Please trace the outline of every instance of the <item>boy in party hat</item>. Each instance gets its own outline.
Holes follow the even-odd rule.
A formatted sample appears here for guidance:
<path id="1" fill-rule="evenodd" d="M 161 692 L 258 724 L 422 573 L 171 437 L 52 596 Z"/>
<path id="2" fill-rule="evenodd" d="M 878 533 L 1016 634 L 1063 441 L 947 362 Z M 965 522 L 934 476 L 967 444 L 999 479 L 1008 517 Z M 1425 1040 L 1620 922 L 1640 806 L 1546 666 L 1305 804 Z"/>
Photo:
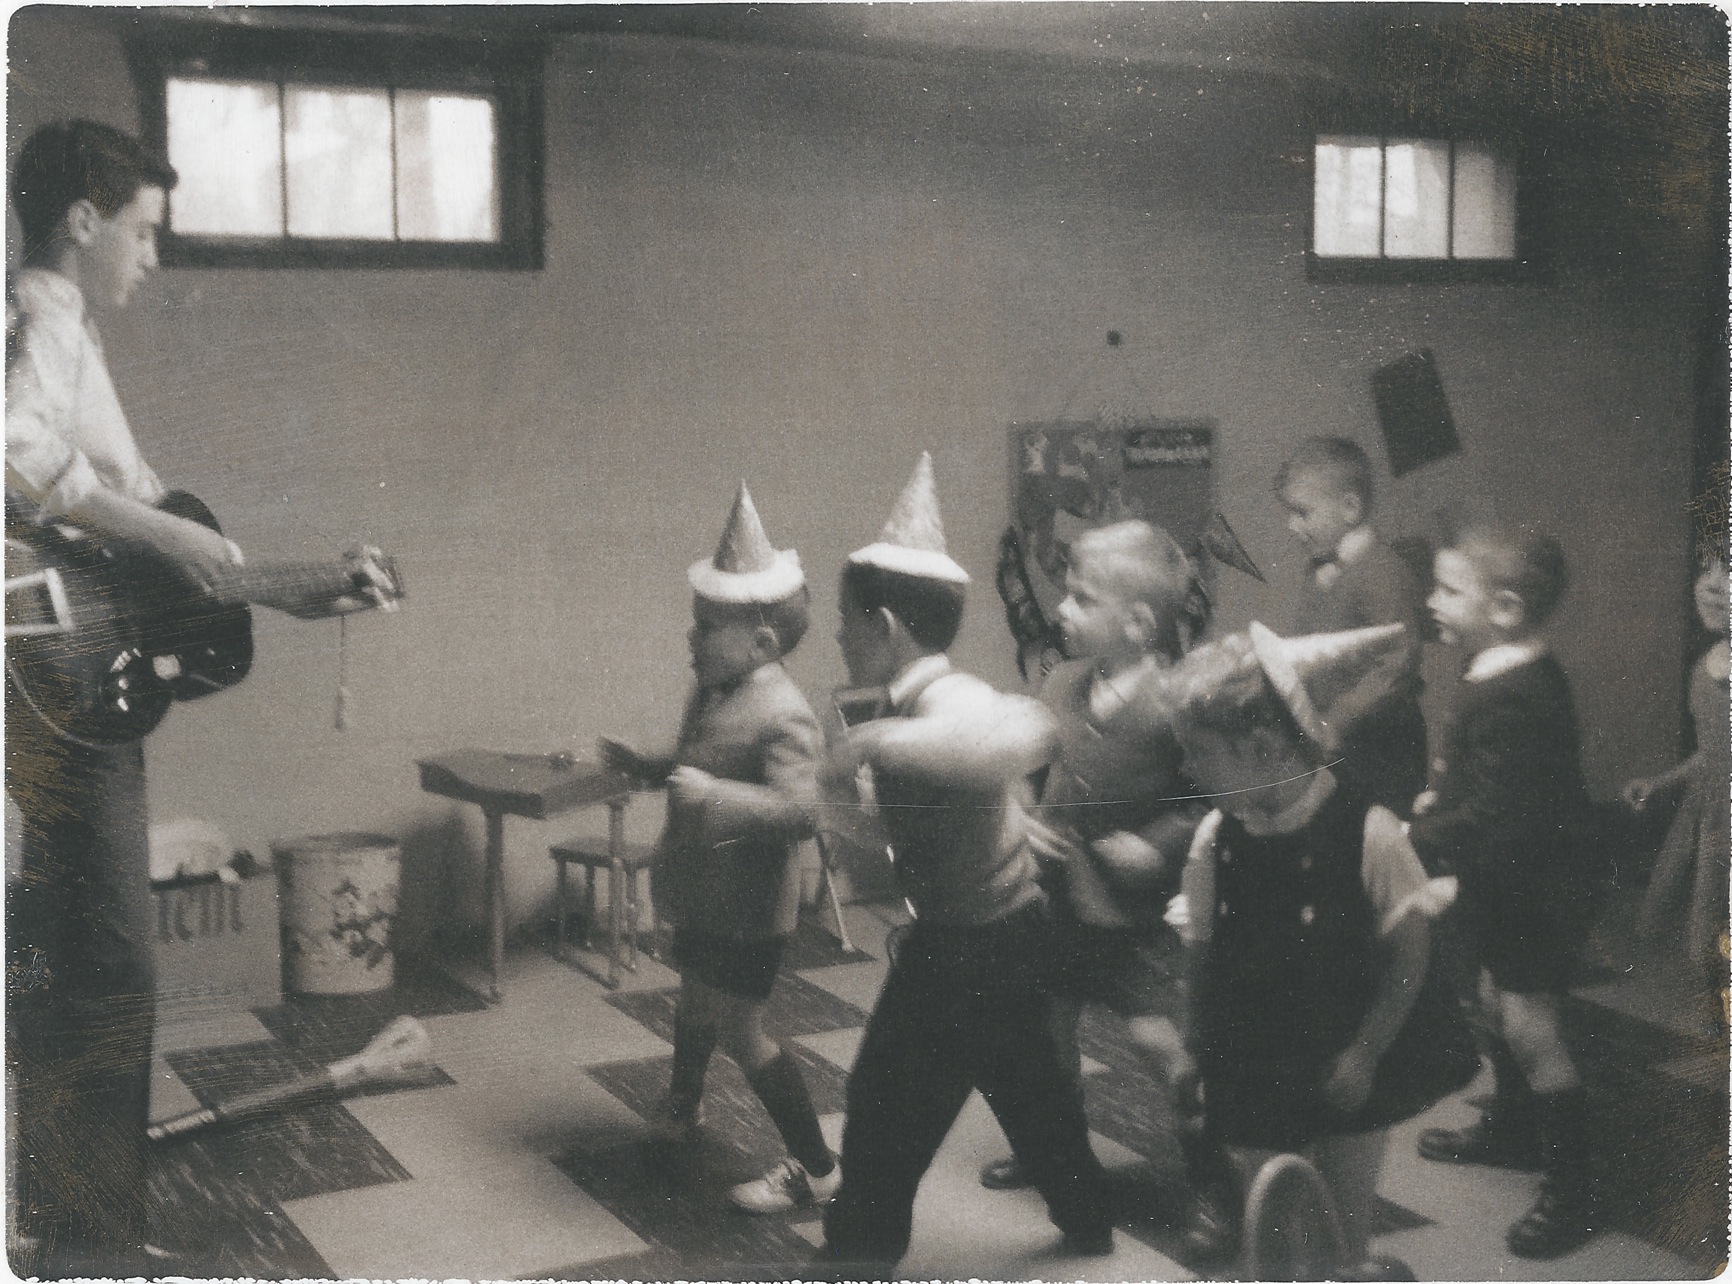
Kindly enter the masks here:
<path id="1" fill-rule="evenodd" d="M 1443 986 L 1427 984 L 1431 918 L 1454 899 L 1452 880 L 1430 880 L 1392 811 L 1373 803 L 1368 788 L 1338 778 L 1324 765 L 1340 752 L 1335 712 L 1402 641 L 1399 624 L 1284 640 L 1255 622 L 1248 630 L 1192 652 L 1175 674 L 1176 728 L 1187 774 L 1219 804 L 1198 828 L 1187 863 L 1180 920 L 1193 950 L 1192 1034 L 1203 1086 L 1206 1139 L 1233 1152 L 1251 1170 L 1276 1151 L 1303 1151 L 1324 1174 L 1340 1212 L 1348 1259 L 1337 1279 L 1413 1278 L 1394 1260 L 1367 1258 L 1369 1223 L 1389 1126 L 1420 1112 L 1471 1077 L 1476 1064 L 1470 1033 Z M 1200 1256 L 1222 1255 L 1234 1248 L 1234 1208 L 1194 1223 L 1189 1248 Z"/>
<path id="2" fill-rule="evenodd" d="M 842 574 L 839 641 L 852 682 L 884 689 L 889 716 L 851 729 L 843 751 L 868 770 L 894 854 L 897 883 L 917 916 L 894 960 L 850 1073 L 842 1151 L 843 1183 L 825 1215 L 826 1243 L 816 1267 L 852 1278 L 888 1278 L 909 1245 L 914 1201 L 921 1179 L 971 1091 L 979 1088 L 1035 1180 L 1070 1253 L 1096 1255 L 1112 1251 L 1112 1225 L 1103 1172 L 1091 1149 L 1074 1067 L 1056 1045 L 1041 961 L 1049 952 L 1047 907 L 1015 799 L 1026 777 L 1050 762 L 1056 748 L 1052 718 L 1037 700 L 1004 694 L 952 667 L 946 653 L 960 626 L 968 576 L 946 551 L 929 456 L 923 454 L 878 541 L 852 554 Z"/>
<path id="3" fill-rule="evenodd" d="M 840 1172 L 824 1138 L 797 1063 L 765 1030 L 762 1016 L 798 913 L 797 848 L 815 829 L 820 729 L 806 700 L 780 664 L 808 629 L 808 592 L 796 552 L 773 549 L 743 482 L 715 556 L 690 567 L 694 622 L 689 638 L 695 682 L 674 748 L 663 756 L 642 755 L 612 740 L 600 744 L 606 764 L 645 787 L 667 786 L 669 810 L 654 869 L 656 909 L 674 928 L 673 955 L 681 973 L 671 1086 L 652 1125 L 659 1141 L 695 1139 L 707 1063 L 719 1041 L 737 1063 L 786 1143 L 789 1154 L 762 1177 L 733 1188 L 731 1200 L 746 1211 L 765 1213 L 828 1201 L 840 1183 Z"/>

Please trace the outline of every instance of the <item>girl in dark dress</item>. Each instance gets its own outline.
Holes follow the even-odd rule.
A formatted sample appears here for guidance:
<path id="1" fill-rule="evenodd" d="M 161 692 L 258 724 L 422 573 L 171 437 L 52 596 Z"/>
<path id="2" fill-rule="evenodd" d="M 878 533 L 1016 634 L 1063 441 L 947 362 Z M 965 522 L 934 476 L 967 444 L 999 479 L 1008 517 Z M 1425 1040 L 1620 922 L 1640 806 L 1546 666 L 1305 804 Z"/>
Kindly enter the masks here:
<path id="1" fill-rule="evenodd" d="M 1327 769 L 1337 750 L 1327 713 L 1401 638 L 1398 624 L 1284 641 L 1255 623 L 1248 632 L 1199 650 L 1180 666 L 1178 732 L 1188 775 L 1219 804 L 1198 830 L 1187 866 L 1182 917 L 1193 952 L 1193 1034 L 1203 1085 L 1206 1135 L 1251 1170 L 1277 1151 L 1303 1152 L 1323 1174 L 1341 1214 L 1350 1278 L 1402 1278 L 1404 1269 L 1389 1259 L 1367 1259 L 1368 1231 L 1389 1125 L 1415 1115 L 1470 1078 L 1477 1065 L 1465 1026 L 1437 986 L 1427 987 L 1431 919 L 1454 899 L 1453 879 L 1429 880 L 1395 815 Z"/>

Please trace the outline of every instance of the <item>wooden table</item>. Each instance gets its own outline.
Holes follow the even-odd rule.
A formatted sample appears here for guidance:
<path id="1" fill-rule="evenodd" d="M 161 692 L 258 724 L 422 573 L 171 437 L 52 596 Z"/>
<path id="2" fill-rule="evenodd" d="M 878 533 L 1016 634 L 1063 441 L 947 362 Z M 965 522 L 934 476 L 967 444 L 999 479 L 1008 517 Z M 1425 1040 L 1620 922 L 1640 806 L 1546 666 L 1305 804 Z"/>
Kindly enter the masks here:
<path id="1" fill-rule="evenodd" d="M 622 828 L 624 807 L 630 796 L 630 781 L 598 764 L 564 755 L 518 754 L 471 748 L 418 760 L 421 787 L 428 792 L 481 806 L 486 825 L 486 896 L 489 927 L 491 980 L 487 998 L 497 1003 L 505 940 L 505 910 L 503 821 L 507 814 L 541 821 L 579 807 L 604 803 L 610 806 L 610 837 Z"/>

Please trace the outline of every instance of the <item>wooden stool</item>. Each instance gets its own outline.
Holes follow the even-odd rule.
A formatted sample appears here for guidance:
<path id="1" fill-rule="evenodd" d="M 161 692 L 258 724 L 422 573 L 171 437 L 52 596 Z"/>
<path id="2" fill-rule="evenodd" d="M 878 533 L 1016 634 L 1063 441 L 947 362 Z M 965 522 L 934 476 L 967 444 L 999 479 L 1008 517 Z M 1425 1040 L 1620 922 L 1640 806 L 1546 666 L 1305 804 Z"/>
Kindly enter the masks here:
<path id="1" fill-rule="evenodd" d="M 566 958 L 568 907 L 568 867 L 574 863 L 584 867 L 586 876 L 585 945 L 592 947 L 596 909 L 595 885 L 597 868 L 608 870 L 608 968 L 604 983 L 614 989 L 620 985 L 620 967 L 636 972 L 637 936 L 640 912 L 639 876 L 648 870 L 656 850 L 652 845 L 628 842 L 623 837 L 623 808 L 611 808 L 609 838 L 576 838 L 549 848 L 557 869 L 557 957 Z"/>

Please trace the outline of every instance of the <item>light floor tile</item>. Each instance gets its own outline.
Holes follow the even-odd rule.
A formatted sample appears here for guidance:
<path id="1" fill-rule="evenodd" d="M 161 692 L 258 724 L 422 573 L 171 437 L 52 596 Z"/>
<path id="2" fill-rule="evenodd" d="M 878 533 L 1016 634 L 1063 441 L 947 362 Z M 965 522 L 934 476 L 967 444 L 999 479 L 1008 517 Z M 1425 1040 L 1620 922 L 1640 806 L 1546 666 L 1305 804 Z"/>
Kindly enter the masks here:
<path id="1" fill-rule="evenodd" d="M 432 1058 L 449 1075 L 460 1082 L 500 1080 L 502 1076 L 534 1075 L 544 1068 L 666 1055 L 671 1046 L 637 1021 L 609 1005 L 599 1003 L 568 1007 L 493 1009 L 428 1018 L 425 1022 L 432 1042 Z"/>
<path id="2" fill-rule="evenodd" d="M 533 1073 L 460 1083 L 401 1096 L 400 1112 L 381 1105 L 387 1098 L 369 1098 L 352 1102 L 357 1117 L 412 1171 L 417 1171 L 412 1158 L 435 1169 L 448 1158 L 461 1154 L 462 1139 L 471 1137 L 479 1148 L 554 1158 L 581 1149 L 596 1149 L 627 1140 L 641 1132 L 641 1119 L 578 1065 L 542 1067 Z"/>
<path id="3" fill-rule="evenodd" d="M 1027 1280 L 1188 1280 L 1195 1277 L 1176 1261 L 1119 1231 L 1114 1254 L 1096 1258 L 1065 1257 L 1059 1250 L 1060 1234 L 1051 1224 L 1040 1196 L 1035 1191 L 988 1191 L 978 1184 L 980 1166 L 1007 1153 L 1004 1137 L 983 1098 L 972 1095 L 923 1181 L 915 1206 L 914 1237 L 902 1268 L 912 1278 Z M 1134 1154 L 1096 1135 L 1092 1138 L 1102 1162 L 1111 1169 L 1135 1162 Z"/>
<path id="4" fill-rule="evenodd" d="M 153 1060 L 150 1091 L 149 1119 L 153 1123 L 200 1108 L 202 1104 L 164 1059 L 160 1055 Z"/>
<path id="5" fill-rule="evenodd" d="M 864 1034 L 864 1027 L 851 1027 L 814 1034 L 796 1036 L 793 1041 L 802 1044 L 816 1054 L 845 1072 L 850 1072 Z"/>
<path id="6" fill-rule="evenodd" d="M 805 980 L 869 1014 L 875 1006 L 886 975 L 886 966 L 879 962 L 863 962 L 803 970 L 798 974 Z"/>
<path id="7" fill-rule="evenodd" d="M 207 1012 L 186 1012 L 177 1019 L 159 1021 L 155 1034 L 155 1049 L 158 1055 L 170 1052 L 272 1040 L 273 1036 L 251 1011 L 225 1012 Z"/>
<path id="8" fill-rule="evenodd" d="M 532 1277 L 563 1267 L 644 1251 L 646 1244 L 547 1161 L 527 1159 L 514 1164 L 484 1164 L 471 1171 L 393 1183 L 289 1202 L 284 1211 L 339 1278 L 388 1279 L 506 1279 Z"/>
<path id="9" fill-rule="evenodd" d="M 1608 1232 L 1597 1235 L 1576 1252 L 1547 1262 L 1518 1258 L 1508 1252 L 1503 1235 L 1514 1215 L 1475 1223 L 1454 1219 L 1452 1225 L 1421 1227 L 1378 1238 L 1373 1251 L 1394 1255 L 1406 1263 L 1419 1279 L 1445 1281 L 1686 1279 L 1694 1274 L 1682 1259 L 1619 1233 Z"/>

